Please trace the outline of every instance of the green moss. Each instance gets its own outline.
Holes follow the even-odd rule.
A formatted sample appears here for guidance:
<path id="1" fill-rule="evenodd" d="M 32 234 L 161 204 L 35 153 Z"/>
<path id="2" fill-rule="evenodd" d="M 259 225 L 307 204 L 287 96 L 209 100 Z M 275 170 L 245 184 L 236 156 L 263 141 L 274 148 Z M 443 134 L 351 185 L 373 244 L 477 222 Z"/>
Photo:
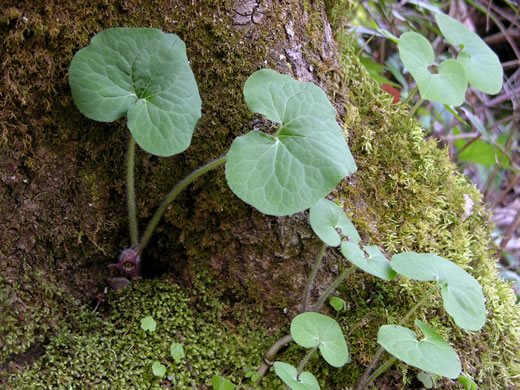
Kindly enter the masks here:
<path id="1" fill-rule="evenodd" d="M 166 278 L 159 280 L 141 282 L 118 293 L 109 294 L 99 313 L 94 314 L 86 312 L 76 314 L 77 318 L 83 325 L 73 331 L 68 328 L 57 329 L 55 336 L 51 337 L 40 360 L 27 370 L 20 371 L 8 378 L 7 385 L 13 388 L 48 388 L 58 383 L 62 386 L 78 388 L 162 388 L 160 379 L 153 376 L 151 366 L 157 359 L 167 366 L 167 375 L 175 379 L 167 380 L 174 389 L 202 388 L 210 385 L 212 375 L 221 375 L 236 383 L 241 382 L 246 371 L 258 366 L 262 355 L 277 334 L 269 336 L 258 324 L 261 319 L 261 312 L 258 308 L 231 307 L 226 304 L 224 299 L 213 296 L 212 291 L 216 286 L 198 284 L 196 289 L 183 289 Z M 182 343 L 185 351 L 185 360 L 177 364 L 169 354 L 171 342 Z M 140 327 L 140 319 L 151 315 L 157 323 L 156 332 L 145 332 Z M 268 379 L 267 384 L 273 381 Z"/>

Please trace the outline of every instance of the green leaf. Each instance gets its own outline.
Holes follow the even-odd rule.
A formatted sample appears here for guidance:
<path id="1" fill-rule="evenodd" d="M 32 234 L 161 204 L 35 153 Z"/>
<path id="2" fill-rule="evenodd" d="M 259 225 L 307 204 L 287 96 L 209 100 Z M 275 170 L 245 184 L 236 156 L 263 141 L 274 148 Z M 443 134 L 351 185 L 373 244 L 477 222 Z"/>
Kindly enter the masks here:
<path id="1" fill-rule="evenodd" d="M 364 246 L 363 248 L 365 252 L 356 244 L 353 242 L 342 242 L 341 247 L 341 251 L 344 257 L 346 258 L 359 268 L 375 276 L 385 280 L 393 280 L 396 274 L 396 272 L 391 268 L 390 263 L 377 246 Z"/>
<path id="2" fill-rule="evenodd" d="M 479 284 L 474 278 L 456 264 L 439 256 L 431 254 L 420 254 L 413 252 L 408 252 L 395 255 L 391 258 L 390 264 L 393 269 L 400 274 L 412 279 L 422 281 L 438 281 L 441 287 L 441 292 L 445 309 L 452 317 L 457 325 L 463 329 L 472 330 L 480 330 L 485 323 L 486 317 L 485 299 Z"/>
<path id="3" fill-rule="evenodd" d="M 226 379 L 222 377 L 215 375 L 212 378 L 212 384 L 213 390 L 233 390 L 235 389 L 235 385 Z"/>
<path id="4" fill-rule="evenodd" d="M 334 296 L 330 298 L 329 303 L 337 312 L 339 312 L 343 310 L 346 310 L 346 302 L 342 299 Z"/>
<path id="5" fill-rule="evenodd" d="M 422 98 L 447 104 L 458 106 L 464 102 L 465 93 L 467 88 L 467 80 L 464 68 L 457 60 L 446 60 L 441 63 L 437 74 L 433 74 L 429 71 L 428 67 L 434 64 L 434 53 L 431 44 L 420 34 L 413 32 L 408 32 L 401 35 L 398 46 L 401 59 L 403 63 L 417 82 Z"/>
<path id="6" fill-rule="evenodd" d="M 464 385 L 465 390 L 478 390 L 478 385 L 471 379 L 463 375 L 460 375 L 458 378 L 458 382 Z"/>
<path id="7" fill-rule="evenodd" d="M 311 208 L 309 214 L 309 221 L 313 230 L 323 242 L 330 246 L 337 247 L 341 242 L 341 238 L 336 229 L 340 229 L 342 235 L 351 238 L 355 243 L 359 243 L 361 239 L 355 227 L 345 214 L 342 208 L 333 202 L 326 199 L 322 199 Z"/>
<path id="8" fill-rule="evenodd" d="M 497 161 L 500 162 L 500 167 L 505 168 L 509 167 L 509 161 L 507 158 L 503 159 L 503 154 L 499 149 L 495 149 L 490 143 L 485 141 L 480 138 L 474 141 L 469 145 L 458 155 L 457 159 L 460 161 L 466 161 L 480 164 L 488 168 L 497 165 Z M 494 142 L 497 144 L 504 145 L 507 141 L 510 132 L 504 132 Z M 464 139 L 459 139 L 455 141 L 455 146 L 457 150 L 462 150 L 463 148 L 470 140 Z M 454 135 L 461 134 L 459 130 L 456 127 L 453 131 Z"/>
<path id="9" fill-rule="evenodd" d="M 305 312 L 297 316 L 292 320 L 290 329 L 291 335 L 296 343 L 305 348 L 309 348 L 318 347 L 324 359 L 331 365 L 335 367 L 340 367 L 346 364 L 349 360 L 349 352 L 342 330 L 335 320 L 325 315 L 313 312 Z"/>
<path id="10" fill-rule="evenodd" d="M 496 55 L 479 36 L 470 30 L 461 23 L 454 19 L 442 13 L 437 13 L 435 16 L 437 23 L 442 33 L 449 43 L 455 46 L 460 46 L 463 48 L 457 59 L 464 67 L 470 85 L 488 94 L 496 94 L 502 89 L 503 69 L 499 59 Z"/>
<path id="11" fill-rule="evenodd" d="M 245 202 L 250 204 L 265 214 L 281 216 L 302 211 L 312 206 L 325 196 L 346 176 L 355 172 L 357 168 L 346 142 L 343 131 L 336 122 L 336 112 L 322 89 L 312 83 L 300 82 L 271 70 L 264 69 L 256 72 L 248 79 L 244 87 L 244 97 L 250 110 L 264 115 L 270 120 L 280 124 L 278 131 L 273 135 L 254 130 L 235 139 L 227 155 L 226 170 L 226 179 L 233 192 Z"/>
<path id="12" fill-rule="evenodd" d="M 423 372 L 421 372 L 417 374 L 417 379 L 423 384 L 426 389 L 431 389 L 434 385 L 434 383 L 431 375 L 427 373 Z"/>
<path id="13" fill-rule="evenodd" d="M 146 331 L 153 332 L 155 332 L 156 328 L 156 324 L 157 325 L 152 316 L 148 316 L 141 319 L 141 328 Z"/>
<path id="14" fill-rule="evenodd" d="M 166 366 L 159 362 L 160 361 L 155 361 L 152 366 L 152 371 L 154 376 L 160 377 L 164 377 L 164 376 L 166 372 Z"/>
<path id="15" fill-rule="evenodd" d="M 293 366 L 289 364 L 282 362 L 277 362 L 273 364 L 276 373 L 281 380 L 293 390 L 319 390 L 320 388 L 319 384 L 317 380 L 312 373 L 308 372 L 303 372 L 299 375 L 297 375 L 297 369 Z"/>
<path id="16" fill-rule="evenodd" d="M 180 362 L 185 355 L 184 349 L 182 344 L 176 343 L 175 342 L 171 344 L 170 348 L 170 352 L 173 359 L 178 363 Z"/>
<path id="17" fill-rule="evenodd" d="M 393 325 L 385 325 L 381 326 L 378 332 L 378 343 L 387 351 L 391 354 L 407 364 L 431 373 L 454 379 L 458 377 L 461 371 L 461 363 L 456 353 L 450 345 L 433 329 L 423 322 L 416 320 L 415 323 L 421 330 L 424 336 L 423 340 L 417 341 L 416 333 L 409 329 L 401 326 Z"/>
<path id="18" fill-rule="evenodd" d="M 97 121 L 110 122 L 127 115 L 129 128 L 137 143 L 147 152 L 161 156 L 169 156 L 184 151 L 189 145 L 196 124 L 201 115 L 201 102 L 196 82 L 188 61 L 184 42 L 176 35 L 149 28 L 111 28 L 101 32 L 92 39 L 90 45 L 77 52 L 71 63 L 69 71 L 69 81 L 74 102 L 80 111 L 86 116 Z"/>

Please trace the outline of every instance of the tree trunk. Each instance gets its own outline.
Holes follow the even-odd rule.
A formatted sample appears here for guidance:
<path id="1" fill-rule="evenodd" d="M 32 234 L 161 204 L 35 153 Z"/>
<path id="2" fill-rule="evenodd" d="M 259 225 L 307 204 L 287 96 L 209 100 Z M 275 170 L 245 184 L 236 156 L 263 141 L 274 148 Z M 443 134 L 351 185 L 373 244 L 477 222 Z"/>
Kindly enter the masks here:
<path id="1" fill-rule="evenodd" d="M 257 69 L 268 68 L 323 87 L 335 107 L 360 171 L 340 184 L 332 196 L 340 200 L 366 243 L 380 245 L 388 255 L 407 250 L 438 253 L 471 270 L 484 286 L 490 317 L 484 331 L 471 336 L 454 329 L 450 341 L 464 351 L 464 370 L 483 383 L 512 385 L 520 362 L 515 353 L 519 337 L 513 330 L 519 310 L 511 308 L 512 294 L 497 278 L 490 253 L 488 220 L 480 202 L 480 195 L 456 174 L 444 151 L 424 139 L 423 131 L 406 118 L 405 108 L 395 104 L 371 82 L 353 54 L 348 35 L 339 50 L 323 2 L 307 1 L 142 1 L 7 1 L 0 18 L 3 78 L 0 82 L 1 175 L 0 200 L 0 279 L 2 312 L 8 313 L 0 327 L 7 337 L 0 341 L 4 371 L 14 377 L 17 366 L 39 359 L 49 341 L 65 328 L 72 333 L 81 328 L 77 315 L 106 287 L 106 279 L 118 275 L 107 268 L 129 244 L 125 203 L 125 156 L 129 133 L 124 120 L 113 123 L 97 123 L 82 116 L 72 102 L 66 73 L 74 52 L 87 45 L 94 34 L 110 27 L 154 27 L 177 34 L 184 40 L 203 102 L 203 113 L 188 151 L 170 158 L 157 158 L 139 150 L 136 159 L 136 190 L 139 228 L 141 232 L 162 199 L 174 184 L 205 162 L 225 154 L 234 138 L 266 123 L 248 111 L 241 93 L 246 79 Z M 307 213 L 278 218 L 264 215 L 239 200 L 227 187 L 223 170 L 215 170 L 194 182 L 169 208 L 143 255 L 143 278 L 152 279 L 166 275 L 187 288 L 207 273 L 220 281 L 213 291 L 231 305 L 254 304 L 264 308 L 261 327 L 281 329 L 301 310 L 301 297 L 309 272 L 322 244 L 309 227 Z M 354 378 L 363 370 L 376 348 L 375 335 L 380 324 L 392 323 L 412 306 L 422 289 L 412 284 L 385 284 L 359 271 L 340 293 L 348 301 L 349 315 L 342 321 L 351 346 L 353 362 L 345 368 L 344 378 Z M 346 264 L 336 250 L 328 248 L 312 296 L 315 300 Z M 465 217 L 465 194 L 477 202 L 469 217 Z M 442 319 L 441 329 L 451 329 L 448 317 L 439 307 L 436 312 Z M 490 341 L 515 333 L 499 346 Z M 431 320 L 431 312 L 425 309 L 417 314 Z M 330 387 L 339 385 L 331 379 Z"/>

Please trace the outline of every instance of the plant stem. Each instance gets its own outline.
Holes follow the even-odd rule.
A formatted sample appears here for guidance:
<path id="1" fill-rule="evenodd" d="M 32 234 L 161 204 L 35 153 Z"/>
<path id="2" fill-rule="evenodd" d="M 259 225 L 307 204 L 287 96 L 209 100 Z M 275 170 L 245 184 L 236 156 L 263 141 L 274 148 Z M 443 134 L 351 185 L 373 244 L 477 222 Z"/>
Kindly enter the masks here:
<path id="1" fill-rule="evenodd" d="M 329 287 L 320 298 L 316 304 L 311 308 L 311 311 L 315 312 L 319 312 L 321 308 L 326 300 L 335 290 L 341 283 L 344 279 L 345 279 L 354 271 L 356 267 L 355 266 L 351 266 L 342 273 Z"/>
<path id="2" fill-rule="evenodd" d="M 380 347 L 375 354 L 370 364 L 367 368 L 365 372 L 360 380 L 356 390 L 362 390 L 366 388 L 374 379 L 384 371 L 380 368 L 372 375 L 367 379 L 371 371 L 375 366 L 378 362 L 381 356 L 385 351 L 383 347 Z M 400 321 L 397 325 L 401 326 L 406 323 L 409 318 L 420 306 L 424 304 L 431 294 L 439 288 L 439 285 L 436 283 L 423 297 L 420 301 L 416 303 Z M 389 362 L 385 362 L 383 365 L 385 370 L 388 367 L 384 366 Z M 377 375 L 374 374 L 377 373 Z"/>
<path id="3" fill-rule="evenodd" d="M 416 86 L 409 94 L 407 98 L 404 100 L 403 104 L 408 104 L 412 98 L 418 90 L 418 86 Z"/>
<path id="4" fill-rule="evenodd" d="M 208 172 L 218 167 L 226 162 L 226 155 L 210 162 L 194 171 L 174 186 L 170 192 L 157 209 L 147 226 L 139 245 L 138 250 L 139 257 L 148 243 L 154 230 L 162 217 L 168 206 L 176 197 L 181 192 L 190 184 L 199 177 Z"/>
<path id="5" fill-rule="evenodd" d="M 308 351 L 308 352 L 302 359 L 299 364 L 297 368 L 297 374 L 300 375 L 303 371 L 305 367 L 308 362 L 316 352 L 318 347 L 316 346 L 312 348 Z"/>
<path id="6" fill-rule="evenodd" d="M 396 357 L 392 357 L 389 359 L 378 368 L 367 380 L 365 384 L 361 389 L 361 390 L 365 390 L 369 385 L 371 383 L 383 372 L 394 363 L 394 361 L 398 359 Z"/>
<path id="7" fill-rule="evenodd" d="M 325 251 L 327 247 L 327 244 L 323 243 L 317 258 L 314 266 L 309 277 L 308 282 L 305 289 L 303 299 L 303 312 L 306 312 L 308 303 L 309 295 L 311 289 L 316 275 L 323 258 Z"/>
<path id="8" fill-rule="evenodd" d="M 409 113 L 407 119 L 413 118 L 412 117 L 420 106 L 421 106 L 424 101 L 423 97 L 422 99 L 421 97 L 413 107 Z"/>
<path id="9" fill-rule="evenodd" d="M 265 354 L 261 363 L 260 367 L 257 372 L 259 376 L 258 380 L 256 381 L 255 386 L 259 385 L 263 377 L 267 371 L 273 364 L 277 354 L 281 348 L 289 344 L 293 340 L 291 335 L 286 335 L 274 343 L 271 347 Z"/>
<path id="10" fill-rule="evenodd" d="M 130 138 L 129 142 L 127 160 L 127 204 L 129 223 L 129 227 L 131 246 L 136 246 L 138 243 L 138 233 L 136 211 L 135 185 L 134 182 L 135 142 L 134 138 L 130 133 Z"/>

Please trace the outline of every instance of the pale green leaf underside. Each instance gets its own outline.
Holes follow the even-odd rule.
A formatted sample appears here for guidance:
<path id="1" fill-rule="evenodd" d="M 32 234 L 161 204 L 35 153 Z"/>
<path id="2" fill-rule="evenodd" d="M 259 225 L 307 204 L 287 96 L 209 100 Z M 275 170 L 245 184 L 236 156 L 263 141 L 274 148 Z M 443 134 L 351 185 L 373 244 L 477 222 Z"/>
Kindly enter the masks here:
<path id="1" fill-rule="evenodd" d="M 340 229 L 343 236 L 348 237 L 355 243 L 359 243 L 361 239 L 356 229 L 341 207 L 334 203 L 326 199 L 321 199 L 320 201 L 310 208 L 309 217 L 310 224 L 313 230 L 323 242 L 330 246 L 337 247 L 341 242 L 341 238 L 336 229 Z"/>
<path id="2" fill-rule="evenodd" d="M 416 320 L 415 323 L 423 332 L 424 338 L 420 341 L 417 340 L 416 333 L 409 329 L 401 326 L 393 325 L 385 325 L 381 326 L 378 332 L 378 343 L 387 351 L 405 363 L 431 373 L 454 379 L 458 377 L 461 371 L 461 363 L 456 353 L 450 345 L 433 329 L 423 322 Z"/>
<path id="3" fill-rule="evenodd" d="M 271 70 L 261 70 L 254 73 L 247 81 L 244 88 L 244 96 L 249 109 L 253 112 L 260 113 L 281 126 L 276 135 L 271 135 L 258 131 L 252 131 L 245 135 L 235 139 L 227 155 L 226 170 L 227 182 L 234 193 L 245 202 L 253 206 L 265 214 L 274 215 L 287 215 L 302 211 L 312 206 L 331 191 L 344 177 L 355 172 L 357 168 L 344 137 L 343 131 L 336 122 L 336 112 L 322 89 L 312 83 L 300 82 Z"/>
<path id="4" fill-rule="evenodd" d="M 188 62 L 184 43 L 177 35 L 164 33 L 157 29 L 143 28 L 113 28 L 102 31 L 92 39 L 90 45 L 77 52 L 71 63 L 69 71 L 69 81 L 74 102 L 80 111 L 86 116 L 97 121 L 110 122 L 127 115 L 129 128 L 137 143 L 147 152 L 161 156 L 169 156 L 183 151 L 189 146 L 194 128 L 201 114 L 201 102 L 196 82 Z"/>
<path id="5" fill-rule="evenodd" d="M 442 33 L 449 43 L 455 46 L 463 45 L 463 50 L 458 56 L 457 61 L 461 63 L 465 69 L 466 75 L 469 82 L 472 86 L 488 94 L 496 94 L 502 89 L 503 69 L 497 56 L 480 37 L 456 20 L 444 14 L 439 13 L 435 15 L 437 23 Z"/>
<path id="6" fill-rule="evenodd" d="M 297 373 L 297 369 L 293 366 L 287 363 L 276 361 L 274 365 L 275 372 L 281 380 L 293 390 L 319 390 L 320 388 L 319 384 L 317 380 L 312 373 L 308 372 L 302 372 L 298 377 Z"/>
<path id="7" fill-rule="evenodd" d="M 465 94 L 467 87 L 467 78 L 463 67 L 457 60 L 446 60 L 441 63 L 438 70 L 438 74 L 432 74 L 428 67 L 434 63 L 434 53 L 431 45 L 426 38 L 419 34 L 414 32 L 408 32 L 401 35 L 398 45 L 400 57 L 403 63 L 417 82 L 419 89 L 422 98 L 447 104 L 457 106 L 461 105 L 464 101 Z"/>
<path id="8" fill-rule="evenodd" d="M 390 263 L 377 246 L 364 246 L 365 254 L 361 248 L 354 242 L 343 242 L 341 245 L 341 251 L 344 257 L 346 258 L 355 265 L 366 272 L 385 280 L 392 280 L 397 273 L 391 268 Z"/>
<path id="9" fill-rule="evenodd" d="M 297 316 L 292 320 L 290 329 L 291 335 L 296 343 L 305 348 L 309 348 L 318 347 L 325 361 L 335 367 L 341 367 L 349 361 L 349 354 L 347 345 L 341 329 L 335 320 L 325 315 L 313 312 L 306 312 Z"/>
<path id="10" fill-rule="evenodd" d="M 422 281 L 433 281 L 437 280 L 441 286 L 441 292 L 445 309 L 453 318 L 456 324 L 463 329 L 474 330 L 480 330 L 485 323 L 486 317 L 485 299 L 479 284 L 474 278 L 461 268 L 454 263 L 437 255 L 429 254 L 420 254 L 413 252 L 408 252 L 395 255 L 391 258 L 390 264 L 393 269 L 400 274 L 412 279 Z"/>

